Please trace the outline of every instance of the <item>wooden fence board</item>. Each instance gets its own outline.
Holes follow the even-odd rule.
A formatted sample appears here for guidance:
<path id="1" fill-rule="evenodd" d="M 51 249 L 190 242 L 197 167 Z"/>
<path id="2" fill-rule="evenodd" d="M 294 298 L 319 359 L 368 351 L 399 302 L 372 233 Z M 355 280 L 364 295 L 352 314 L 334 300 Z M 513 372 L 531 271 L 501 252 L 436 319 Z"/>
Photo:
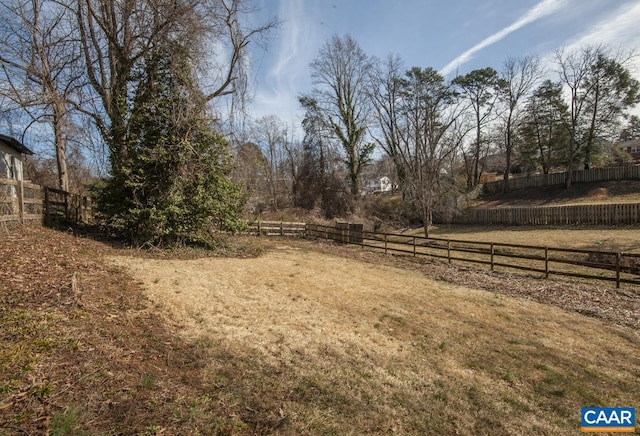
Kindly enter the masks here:
<path id="1" fill-rule="evenodd" d="M 640 203 L 614 203 L 612 204 L 551 206 L 525 208 L 521 207 L 486 209 L 468 209 L 458 215 L 451 218 L 450 223 L 454 224 L 487 225 L 560 225 L 588 224 L 607 225 L 630 224 L 640 224 Z"/>
<path id="2" fill-rule="evenodd" d="M 636 180 L 640 180 L 640 165 L 626 165 L 617 167 L 595 168 L 587 170 L 573 170 L 573 183 L 589 183 L 605 181 Z M 561 186 L 566 183 L 567 173 L 562 171 L 561 173 L 546 174 L 530 176 L 511 176 L 508 181 L 508 190 L 513 191 L 536 187 Z M 482 188 L 485 193 L 491 193 L 500 192 L 503 187 L 503 181 L 496 181 L 483 184 Z"/>
<path id="3" fill-rule="evenodd" d="M 492 270 L 496 267 L 526 271 L 541 274 L 547 279 L 550 275 L 557 275 L 614 282 L 618 288 L 622 283 L 640 285 L 640 254 L 627 254 L 619 252 L 536 246 L 517 244 L 498 243 L 432 238 L 384 233 L 377 233 L 362 231 L 362 239 L 358 245 L 401 255 L 431 257 L 445 260 L 449 262 L 468 262 L 489 265 Z M 307 223 L 307 237 L 350 243 L 349 239 L 343 240 L 341 230 L 334 227 Z"/>
<path id="4" fill-rule="evenodd" d="M 304 237 L 306 233 L 306 223 L 273 221 L 257 221 L 259 222 L 250 223 L 246 233 L 251 235 L 280 236 L 292 236 L 294 237 L 299 236 Z"/>
<path id="5" fill-rule="evenodd" d="M 91 199 L 56 189 L 45 187 L 28 182 L 0 178 L 0 221 L 24 224 L 26 222 L 42 222 L 46 224 L 57 223 L 64 220 L 69 222 L 90 221 L 93 217 L 93 205 Z"/>

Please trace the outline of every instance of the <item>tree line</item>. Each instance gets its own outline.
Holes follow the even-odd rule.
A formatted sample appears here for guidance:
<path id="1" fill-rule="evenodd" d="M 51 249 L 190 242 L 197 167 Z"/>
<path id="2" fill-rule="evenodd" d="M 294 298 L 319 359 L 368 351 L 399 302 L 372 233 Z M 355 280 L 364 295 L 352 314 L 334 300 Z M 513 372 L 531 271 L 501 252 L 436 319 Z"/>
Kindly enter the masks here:
<path id="1" fill-rule="evenodd" d="M 270 180 L 274 170 L 280 168 L 280 179 L 289 180 L 288 188 L 283 190 L 297 207 L 320 207 L 329 218 L 353 210 L 361 191 L 362 175 L 372 162 L 375 149 L 382 150 L 404 199 L 422 218 L 427 233 L 434 213 L 450 213 L 458 194 L 478 185 L 491 157 L 499 157 L 505 192 L 512 172 L 539 171 L 546 173 L 557 166 L 568 170 L 602 164 L 607 145 L 620 138 L 621 130 L 628 120 L 627 136 L 637 135 L 638 118 L 628 113 L 640 100 L 640 86 L 627 68 L 634 54 L 617 52 L 605 46 L 588 46 L 573 50 L 557 50 L 550 65 L 545 67 L 538 56 L 508 57 L 499 71 L 491 67 L 481 68 L 447 79 L 432 67 L 406 67 L 397 55 L 382 60 L 366 54 L 352 37 L 335 35 L 324 44 L 309 67 L 314 89 L 298 97 L 305 114 L 302 123 L 304 138 L 297 148 L 297 154 L 291 153 L 292 143 L 282 142 L 284 160 L 274 163 L 273 141 L 261 142 L 259 133 L 255 139 L 270 150 L 266 158 Z M 277 118 L 259 120 L 257 131 L 264 131 L 264 124 L 279 125 Z M 571 187 L 571 171 L 567 171 L 566 187 Z"/>
<path id="2" fill-rule="evenodd" d="M 58 188 L 70 190 L 70 169 L 82 164 L 80 144 L 104 148 L 109 174 L 92 188 L 112 231 L 135 242 L 174 243 L 191 239 L 215 226 L 233 230 L 239 228 L 242 208 L 254 212 L 291 206 L 321 210 L 326 217 L 343 216 L 358 209 L 364 182 L 375 174 L 390 175 L 406 203 L 422 217 L 427 233 L 433 214 L 450 211 L 458 193 L 478 186 L 491 154 L 504 156 L 504 188 L 511 172 L 598 165 L 604 142 L 618 136 L 629 111 L 639 100 L 639 85 L 626 68 L 632 56 L 600 45 L 556 53 L 551 72 L 534 56 L 507 59 L 500 71 L 487 67 L 448 79 L 431 67 L 406 67 L 397 55 L 381 59 L 366 54 L 352 36 L 333 36 L 321 48 L 310 66 L 313 89 L 299 95 L 304 136 L 301 140 L 294 138 L 293 129 L 274 114 L 250 122 L 250 129 L 239 129 L 234 123 L 247 109 L 248 46 L 261 44 L 277 23 L 276 18 L 255 25 L 255 5 L 249 0 L 0 0 L 0 33 L 7 42 L 0 49 L 0 123 L 19 131 L 50 132 Z M 638 119 L 632 117 L 623 133 L 628 138 L 638 137 Z"/>

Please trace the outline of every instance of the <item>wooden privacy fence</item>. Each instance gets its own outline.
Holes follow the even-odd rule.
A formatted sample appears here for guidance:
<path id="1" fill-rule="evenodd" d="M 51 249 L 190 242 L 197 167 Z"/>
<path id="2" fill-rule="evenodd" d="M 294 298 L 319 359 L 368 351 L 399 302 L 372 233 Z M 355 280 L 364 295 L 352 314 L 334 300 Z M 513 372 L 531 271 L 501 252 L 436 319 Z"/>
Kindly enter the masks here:
<path id="1" fill-rule="evenodd" d="M 361 241 L 358 245 L 384 251 L 385 254 L 389 253 L 417 257 L 427 257 L 445 260 L 449 262 L 470 262 L 489 266 L 492 271 L 497 268 L 521 270 L 540 274 L 545 278 L 553 275 L 614 282 L 618 288 L 622 283 L 640 285 L 640 254 L 630 254 L 621 252 L 572 249 L 562 248 L 459 240 L 361 231 Z M 341 238 L 341 230 L 330 226 L 307 224 L 307 236 L 328 240 L 337 240 Z M 344 243 L 351 243 L 347 237 Z"/>
<path id="2" fill-rule="evenodd" d="M 57 189 L 45 187 L 28 182 L 0 178 L 0 223 L 11 224 L 18 224 L 43 223 L 47 225 L 58 224 L 62 222 L 89 222 L 93 217 L 93 205 L 91 199 Z"/>
<path id="3" fill-rule="evenodd" d="M 270 236 L 285 236 L 304 237 L 306 233 L 306 224 L 298 222 L 268 221 L 256 221 L 258 222 L 251 223 L 245 233 L 259 236 L 263 235 Z"/>
<path id="4" fill-rule="evenodd" d="M 640 165 L 624 165 L 626 166 L 599 168 L 585 170 L 573 170 L 573 183 L 583 183 L 607 181 L 634 180 L 640 180 Z M 508 180 L 508 188 L 510 191 L 519 190 L 536 187 L 559 186 L 566 184 L 567 172 L 547 174 L 540 175 L 519 177 L 513 177 Z M 483 184 L 483 192 L 488 193 L 502 192 L 503 187 L 503 181 L 496 181 Z"/>
<path id="5" fill-rule="evenodd" d="M 612 225 L 621 224 L 640 224 L 640 203 L 619 203 L 617 204 L 600 204 L 530 207 L 496 208 L 492 209 L 476 208 L 467 209 L 460 214 L 451 218 L 451 224 L 476 224 L 533 225 L 559 225 L 592 224 Z"/>

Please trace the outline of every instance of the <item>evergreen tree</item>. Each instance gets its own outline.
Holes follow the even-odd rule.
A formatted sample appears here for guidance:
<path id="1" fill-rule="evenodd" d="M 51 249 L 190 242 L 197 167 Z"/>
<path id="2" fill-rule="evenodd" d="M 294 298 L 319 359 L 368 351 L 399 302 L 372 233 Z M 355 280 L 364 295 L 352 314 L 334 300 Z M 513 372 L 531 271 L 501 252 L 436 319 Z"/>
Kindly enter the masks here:
<path id="1" fill-rule="evenodd" d="M 563 98 L 562 91 L 562 84 L 546 80 L 537 88 L 529 99 L 525 111 L 524 120 L 519 130 L 521 141 L 519 151 L 519 160 L 521 165 L 528 169 L 541 169 L 544 174 L 548 174 L 551 168 L 557 164 L 568 164 L 568 153 L 569 135 L 562 122 L 568 115 L 569 109 Z"/>
<path id="2" fill-rule="evenodd" d="M 206 115 L 206 98 L 196 84 L 187 53 L 182 47 L 173 44 L 169 50 L 157 52 L 147 57 L 133 101 L 132 113 L 127 134 L 127 156 L 123 159 L 112 162 L 111 176 L 99 199 L 102 209 L 110 218 L 110 223 L 118 233 L 135 243 L 174 244 L 200 238 L 213 224 L 233 231 L 239 227 L 240 189 L 228 180 L 231 162 L 225 139 L 213 129 L 213 123 Z"/>

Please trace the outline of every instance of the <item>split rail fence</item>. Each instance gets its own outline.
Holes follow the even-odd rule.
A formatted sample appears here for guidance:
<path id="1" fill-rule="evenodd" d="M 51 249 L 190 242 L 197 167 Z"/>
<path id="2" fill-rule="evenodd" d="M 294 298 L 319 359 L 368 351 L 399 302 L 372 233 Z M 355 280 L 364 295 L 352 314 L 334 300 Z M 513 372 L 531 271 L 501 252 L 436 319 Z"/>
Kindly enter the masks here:
<path id="1" fill-rule="evenodd" d="M 455 262 L 469 262 L 488 266 L 492 271 L 498 269 L 512 269 L 540 274 L 544 279 L 552 275 L 612 282 L 619 288 L 621 284 L 640 285 L 640 254 L 635 254 L 612 251 L 599 251 L 500 243 L 481 242 L 438 238 L 428 238 L 420 236 L 370 232 L 361 230 L 347 230 L 329 226 L 307 224 L 306 233 L 308 237 L 336 241 L 349 244 L 354 244 L 382 251 L 386 254 L 394 254 L 417 257 L 426 257 Z"/>
<path id="2" fill-rule="evenodd" d="M 300 237 L 304 237 L 306 234 L 306 223 L 294 222 L 272 221 L 259 221 L 250 224 L 246 232 L 244 233 L 251 235 L 264 236 L 279 236 Z"/>
<path id="3" fill-rule="evenodd" d="M 89 222 L 93 216 L 93 205 L 91 199 L 57 189 L 45 187 L 28 182 L 0 178 L 0 224 L 37 224 L 54 225 L 66 222 Z"/>

